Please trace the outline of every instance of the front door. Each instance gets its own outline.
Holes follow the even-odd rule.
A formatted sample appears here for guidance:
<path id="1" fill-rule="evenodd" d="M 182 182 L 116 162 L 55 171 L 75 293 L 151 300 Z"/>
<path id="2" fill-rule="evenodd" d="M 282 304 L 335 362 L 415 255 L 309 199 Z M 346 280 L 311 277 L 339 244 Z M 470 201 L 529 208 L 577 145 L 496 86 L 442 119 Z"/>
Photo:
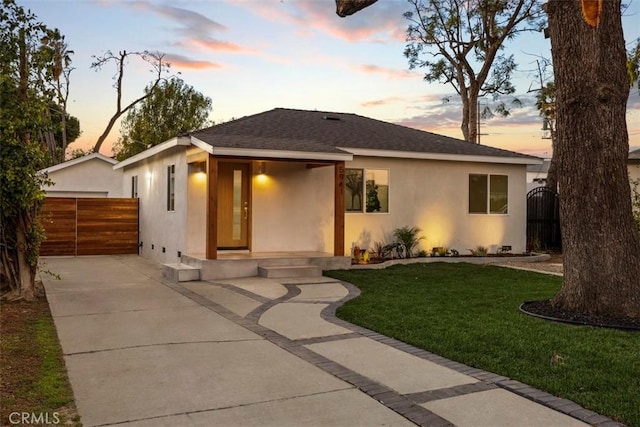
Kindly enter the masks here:
<path id="1" fill-rule="evenodd" d="M 242 163 L 220 162 L 218 178 L 218 216 L 217 220 L 218 240 L 218 249 L 248 249 L 249 235 L 248 229 L 250 210 L 249 186 L 250 180 L 250 163 Z"/>

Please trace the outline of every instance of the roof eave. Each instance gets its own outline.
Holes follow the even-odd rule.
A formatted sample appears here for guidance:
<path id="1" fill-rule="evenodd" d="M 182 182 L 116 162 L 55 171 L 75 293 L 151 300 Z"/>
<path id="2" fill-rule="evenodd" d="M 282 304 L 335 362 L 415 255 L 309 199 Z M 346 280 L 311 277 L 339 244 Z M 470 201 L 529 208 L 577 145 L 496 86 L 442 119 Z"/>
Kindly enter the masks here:
<path id="1" fill-rule="evenodd" d="M 337 147 L 342 150 L 347 151 L 357 156 L 397 158 L 450 161 L 505 164 L 539 165 L 543 163 L 543 159 L 534 157 L 518 157 L 496 156 L 465 155 L 461 154 L 450 154 L 423 152 L 404 151 L 369 149 L 343 147 Z"/>
<path id="2" fill-rule="evenodd" d="M 306 151 L 276 150 L 239 148 L 231 147 L 212 147 L 212 154 L 215 156 L 232 156 L 257 158 L 280 159 L 309 160 L 342 161 L 349 161 L 353 160 L 353 155 L 347 152 L 343 153 L 312 152 Z"/>
<path id="3" fill-rule="evenodd" d="M 154 146 L 144 151 L 122 161 L 113 166 L 114 170 L 129 166 L 167 150 L 179 146 L 187 146 L 191 145 L 190 137 L 176 137 Z"/>
<path id="4" fill-rule="evenodd" d="M 93 153 L 80 157 L 51 166 L 40 171 L 41 172 L 51 173 L 89 160 L 96 159 L 102 160 L 113 165 L 117 164 L 119 161 L 106 156 L 99 153 Z"/>

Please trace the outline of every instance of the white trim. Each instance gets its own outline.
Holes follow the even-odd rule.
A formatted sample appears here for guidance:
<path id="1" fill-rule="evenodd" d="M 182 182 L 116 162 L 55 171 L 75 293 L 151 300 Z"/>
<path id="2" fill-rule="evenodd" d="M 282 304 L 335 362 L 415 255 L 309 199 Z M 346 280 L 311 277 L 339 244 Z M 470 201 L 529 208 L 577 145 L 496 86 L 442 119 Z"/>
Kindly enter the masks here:
<path id="1" fill-rule="evenodd" d="M 213 147 L 209 144 L 199 139 L 192 136 L 191 139 L 191 143 L 195 146 L 206 152 L 210 154 L 213 154 Z"/>
<path id="2" fill-rule="evenodd" d="M 514 164 L 535 165 L 542 164 L 542 159 L 533 157 L 527 158 L 509 157 L 487 156 L 452 154 L 445 154 L 426 152 L 416 152 L 388 150 L 349 148 L 350 147 L 336 147 L 342 150 L 350 152 L 355 156 L 380 157 L 393 158 L 416 159 L 438 160 L 468 162 L 475 162 L 503 164 Z"/>
<path id="3" fill-rule="evenodd" d="M 333 153 L 311 152 L 298 151 L 280 150 L 252 149 L 225 147 L 213 147 L 213 155 L 226 156 L 252 157 L 257 158 L 275 158 L 288 159 L 311 160 L 353 161 L 353 155 L 348 153 Z"/>
<path id="4" fill-rule="evenodd" d="M 154 146 L 125 160 L 114 165 L 113 169 L 116 170 L 130 165 L 153 156 L 161 152 L 177 146 L 187 146 L 191 145 L 190 137 L 174 137 L 174 138 Z"/>
<path id="5" fill-rule="evenodd" d="M 118 161 L 109 157 L 103 155 L 99 153 L 92 153 L 87 155 L 70 160 L 41 170 L 41 172 L 45 172 L 49 173 L 53 172 L 87 161 L 94 159 L 98 159 L 114 165 L 118 163 Z"/>

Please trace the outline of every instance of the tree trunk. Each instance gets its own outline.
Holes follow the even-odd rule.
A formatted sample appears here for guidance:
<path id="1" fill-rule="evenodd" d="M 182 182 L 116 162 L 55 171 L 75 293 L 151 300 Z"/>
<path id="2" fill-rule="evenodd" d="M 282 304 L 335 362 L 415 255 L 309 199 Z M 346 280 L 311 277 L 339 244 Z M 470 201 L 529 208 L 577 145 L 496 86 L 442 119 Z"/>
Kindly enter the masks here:
<path id="1" fill-rule="evenodd" d="M 564 256 L 564 284 L 551 303 L 567 310 L 592 314 L 640 318 L 640 238 L 634 230 L 631 206 L 630 189 L 627 176 L 628 137 L 625 116 L 629 87 L 626 65 L 626 55 L 621 22 L 621 0 L 604 0 L 599 21 L 594 28 L 583 20 L 579 1 L 549 0 L 547 9 L 557 92 L 556 117 L 558 176 L 560 191 L 560 209 Z"/>
<path id="2" fill-rule="evenodd" d="M 35 269 L 28 263 L 27 252 L 29 246 L 27 236 L 27 230 L 32 225 L 28 224 L 29 220 L 24 218 L 26 214 L 22 213 L 19 218 L 18 225 L 16 232 L 17 248 L 17 260 L 20 278 L 20 297 L 28 301 L 33 301 L 36 299 L 35 290 Z"/>
<path id="3" fill-rule="evenodd" d="M 461 126 L 463 137 L 467 142 L 477 143 L 478 123 L 478 116 L 479 112 L 478 105 L 478 98 L 477 89 L 474 93 L 475 88 L 470 88 L 461 93 L 461 98 L 463 106 Z"/>

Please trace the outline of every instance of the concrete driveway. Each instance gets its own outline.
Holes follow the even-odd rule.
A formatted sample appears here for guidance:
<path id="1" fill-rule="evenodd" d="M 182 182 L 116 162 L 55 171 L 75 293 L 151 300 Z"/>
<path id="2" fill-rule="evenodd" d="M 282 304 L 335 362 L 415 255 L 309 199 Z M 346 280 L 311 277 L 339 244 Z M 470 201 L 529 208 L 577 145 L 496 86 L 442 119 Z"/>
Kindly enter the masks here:
<path id="1" fill-rule="evenodd" d="M 279 281 L 257 278 L 236 279 L 214 283 L 196 282 L 173 284 L 161 280 L 161 267 L 137 256 L 101 256 L 74 258 L 43 258 L 44 268 L 61 275 L 61 280 L 42 275 L 64 355 L 79 413 L 85 426 L 124 425 L 147 426 L 384 426 L 422 425 L 495 426 L 587 426 L 574 418 L 508 391 L 528 387 L 503 377 L 460 365 L 326 315 L 349 291 L 347 286 L 323 277 Z M 574 403 L 532 390 L 567 413 L 580 411 L 580 419 L 608 419 L 584 410 Z"/>

